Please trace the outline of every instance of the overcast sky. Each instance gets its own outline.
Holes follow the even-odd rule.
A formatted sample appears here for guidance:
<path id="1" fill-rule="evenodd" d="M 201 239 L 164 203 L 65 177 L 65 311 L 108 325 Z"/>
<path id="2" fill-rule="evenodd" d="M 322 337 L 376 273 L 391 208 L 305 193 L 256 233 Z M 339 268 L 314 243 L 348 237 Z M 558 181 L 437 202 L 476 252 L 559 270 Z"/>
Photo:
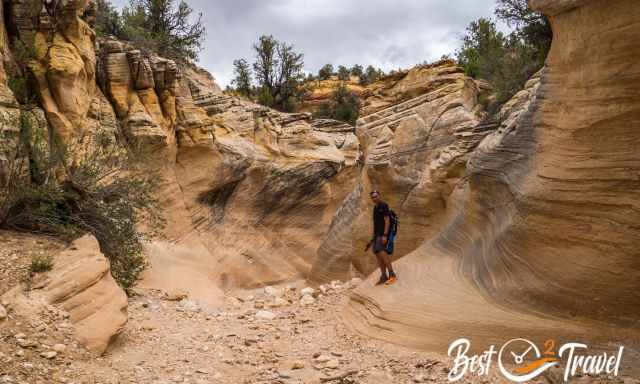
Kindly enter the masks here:
<path id="1" fill-rule="evenodd" d="M 325 63 L 336 65 L 372 64 L 386 71 L 397 68 L 406 68 L 421 62 L 438 60 L 443 54 L 453 53 L 460 43 L 461 36 L 469 22 L 480 17 L 492 17 L 495 0 L 186 0 L 196 12 L 202 12 L 207 31 L 205 46 L 200 58 L 200 65 L 209 70 L 224 88 L 232 78 L 232 61 L 243 57 L 253 63 L 253 44 L 261 34 L 272 34 L 278 39 L 295 45 L 297 51 L 304 53 L 305 69 L 315 73 Z M 113 0 L 114 4 L 122 6 L 129 0 Z"/>

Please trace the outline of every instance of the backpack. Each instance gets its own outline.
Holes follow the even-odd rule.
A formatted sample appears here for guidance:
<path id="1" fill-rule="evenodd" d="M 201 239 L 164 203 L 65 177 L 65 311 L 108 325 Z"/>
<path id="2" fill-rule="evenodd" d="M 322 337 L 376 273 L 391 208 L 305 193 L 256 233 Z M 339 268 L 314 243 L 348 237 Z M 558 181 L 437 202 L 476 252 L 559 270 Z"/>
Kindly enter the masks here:
<path id="1" fill-rule="evenodd" d="M 389 209 L 390 225 L 389 232 L 395 234 L 397 234 L 398 229 L 399 217 L 392 209 Z"/>

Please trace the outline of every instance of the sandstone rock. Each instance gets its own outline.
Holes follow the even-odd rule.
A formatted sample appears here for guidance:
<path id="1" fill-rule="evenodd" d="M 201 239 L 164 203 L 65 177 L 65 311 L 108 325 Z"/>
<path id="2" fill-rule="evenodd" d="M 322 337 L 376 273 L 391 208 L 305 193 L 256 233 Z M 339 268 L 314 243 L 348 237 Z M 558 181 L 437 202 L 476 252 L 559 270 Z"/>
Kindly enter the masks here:
<path id="1" fill-rule="evenodd" d="M 625 0 L 605 1 L 585 0 L 549 1 L 537 0 L 530 3 L 550 16 L 555 35 L 546 68 L 503 108 L 500 125 L 483 133 L 464 122 L 465 111 L 453 106 L 448 110 L 455 114 L 439 121 L 462 134 L 451 145 L 430 147 L 438 154 L 418 175 L 416 187 L 399 187 L 385 192 L 393 207 L 400 204 L 424 207 L 420 212 L 435 224 L 423 226 L 409 213 L 400 213 L 410 221 L 410 230 L 422 235 L 396 264 L 401 283 L 388 290 L 378 290 L 365 283 L 355 290 L 345 313 L 346 321 L 368 335 L 435 351 L 464 334 L 474 334 L 473 344 L 489 345 L 524 335 L 541 345 L 547 338 L 593 341 L 600 333 L 619 340 L 637 337 L 632 324 L 640 308 L 635 258 L 640 241 L 631 227 L 640 220 L 638 205 L 639 152 L 631 150 L 640 138 L 632 123 L 640 118 L 637 89 L 640 76 L 631 63 L 640 56 L 638 19 L 640 2 Z M 384 161 L 391 132 L 380 129 L 379 135 L 367 140 L 368 162 Z M 326 277 L 349 264 L 336 258 L 334 267 L 318 267 L 319 274 Z M 344 246 L 337 235 L 350 227 L 344 224 L 328 242 L 326 251 Z M 389 162 L 380 174 L 399 173 L 404 164 Z M 357 197 L 346 209 L 357 211 Z M 481 142 L 475 146 L 473 137 L 482 133 Z M 362 118 L 365 123 L 384 109 Z M 465 161 L 456 165 L 450 160 L 458 156 Z M 613 23 L 597 23 L 605 15 Z M 440 143 L 449 141 L 444 133 Z M 431 182 L 441 180 L 439 188 Z M 435 125 L 430 135 L 439 132 Z M 355 215 L 343 220 L 353 222 Z"/>
<path id="2" fill-rule="evenodd" d="M 55 344 L 52 348 L 52 350 L 58 353 L 62 353 L 65 352 L 66 348 L 66 345 L 62 344 Z"/>
<path id="3" fill-rule="evenodd" d="M 320 354 L 321 355 L 316 356 L 315 358 L 315 362 L 320 363 L 326 363 L 330 361 L 331 359 L 329 356 Z"/>
<path id="4" fill-rule="evenodd" d="M 124 292 L 117 284 L 111 275 L 108 260 L 100 251 L 98 243 L 95 238 L 88 235 L 77 240 L 67 249 L 55 256 L 55 263 L 52 271 L 47 273 L 48 278 L 40 290 L 32 291 L 27 298 L 18 286 L 2 298 L 10 301 L 13 309 L 18 313 L 25 315 L 38 312 L 48 305 L 53 305 L 69 313 L 69 317 L 74 326 L 74 335 L 77 340 L 93 352 L 102 354 L 123 328 L 127 321 L 127 298 Z"/>
<path id="5" fill-rule="evenodd" d="M 227 305 L 235 308 L 239 308 L 242 307 L 242 302 L 236 298 L 234 297 L 227 297 L 225 300 L 225 301 Z"/>
<path id="6" fill-rule="evenodd" d="M 313 296 L 315 292 L 315 290 L 314 289 L 310 287 L 305 287 L 307 288 L 303 288 L 300 292 L 300 295 L 303 296 L 308 295 Z"/>
<path id="7" fill-rule="evenodd" d="M 16 342 L 20 347 L 25 348 L 37 348 L 39 345 L 36 341 L 23 339 L 24 338 L 18 338 L 16 341 Z"/>
<path id="8" fill-rule="evenodd" d="M 188 293 L 182 290 L 177 289 L 179 290 L 174 290 L 169 292 L 165 292 L 164 299 L 168 301 L 180 301 L 185 299 L 188 298 Z"/>
<path id="9" fill-rule="evenodd" d="M 447 202 L 457 182 L 463 177 L 467 162 L 475 148 L 485 136 L 495 129 L 495 125 L 481 123 L 486 115 L 478 101 L 479 95 L 484 91 L 453 62 L 445 60 L 431 65 L 419 66 L 372 85 L 363 96 L 365 100 L 356 128 L 356 133 L 366 154 L 361 182 L 351 192 L 337 212 L 329 232 L 317 252 L 316 261 L 311 269 L 310 280 L 329 282 L 337 278 L 344 280 L 349 279 L 352 266 L 366 275 L 378 267 L 374 257 L 361 251 L 370 237 L 370 215 L 371 205 L 368 194 L 371 189 L 378 189 L 387 203 L 402 217 L 403 226 L 410 229 L 402 233 L 402 241 L 397 242 L 394 253 L 399 257 L 413 250 L 424 240 L 436 232 L 447 213 Z"/>
<path id="10" fill-rule="evenodd" d="M 56 351 L 50 351 L 46 352 L 43 352 L 39 355 L 42 357 L 50 360 L 55 358 L 58 354 Z"/>
<path id="11" fill-rule="evenodd" d="M 340 365 L 339 361 L 335 359 L 330 359 L 332 360 L 327 361 L 325 365 L 326 368 L 331 369 L 337 369 L 341 366 Z"/>
<path id="12" fill-rule="evenodd" d="M 5 320 L 7 317 L 7 311 L 4 306 L 0 305 L 0 321 Z"/>
<path id="13" fill-rule="evenodd" d="M 281 289 L 269 286 L 268 286 L 264 288 L 265 294 L 266 294 L 273 297 L 281 297 L 284 293 L 285 292 Z"/>
<path id="14" fill-rule="evenodd" d="M 272 307 L 281 307 L 289 305 L 289 302 L 286 300 L 282 298 L 278 297 L 277 296 L 271 304 Z"/>
<path id="15" fill-rule="evenodd" d="M 300 300 L 300 305 L 305 306 L 313 305 L 314 304 L 316 300 L 310 295 L 304 295 Z"/>
<path id="16" fill-rule="evenodd" d="M 282 370 L 283 371 L 278 371 L 278 377 L 282 379 L 289 379 L 293 376 L 292 375 L 290 371 Z"/>
<path id="17" fill-rule="evenodd" d="M 256 313 L 255 317 L 259 319 L 267 320 L 271 320 L 275 319 L 276 315 L 272 312 L 263 310 L 261 310 Z"/>
<path id="18" fill-rule="evenodd" d="M 292 370 L 297 370 L 302 369 L 306 366 L 305 365 L 303 361 L 294 361 L 292 364 Z"/>

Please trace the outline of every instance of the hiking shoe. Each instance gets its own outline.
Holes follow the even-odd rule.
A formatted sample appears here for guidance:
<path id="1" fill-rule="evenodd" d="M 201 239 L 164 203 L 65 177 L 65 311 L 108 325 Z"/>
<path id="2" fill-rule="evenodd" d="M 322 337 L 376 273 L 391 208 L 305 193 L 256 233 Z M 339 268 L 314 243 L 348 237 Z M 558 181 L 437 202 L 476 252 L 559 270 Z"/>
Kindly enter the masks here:
<path id="1" fill-rule="evenodd" d="M 397 280 L 397 278 L 394 274 L 394 276 L 390 276 L 386 282 L 385 281 L 385 285 L 390 285 L 394 284 Z"/>
<path id="2" fill-rule="evenodd" d="M 388 277 L 386 276 L 381 276 L 379 280 L 375 285 L 382 285 L 386 283 L 387 283 L 388 279 Z"/>

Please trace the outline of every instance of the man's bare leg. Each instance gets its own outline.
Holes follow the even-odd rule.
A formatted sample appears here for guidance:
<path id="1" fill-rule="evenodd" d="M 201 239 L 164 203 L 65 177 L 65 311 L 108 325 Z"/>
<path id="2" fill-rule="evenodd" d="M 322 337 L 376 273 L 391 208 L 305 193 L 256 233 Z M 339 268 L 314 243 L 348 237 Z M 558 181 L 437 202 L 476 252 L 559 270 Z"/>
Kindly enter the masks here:
<path id="1" fill-rule="evenodd" d="M 379 283 L 380 284 L 384 282 L 385 282 L 388 277 L 387 272 L 387 265 L 383 257 L 383 252 L 379 252 L 375 254 L 379 264 L 379 266 L 381 273 L 381 277 Z"/>
<path id="2" fill-rule="evenodd" d="M 395 283 L 396 279 L 396 275 L 393 269 L 390 256 L 386 251 L 382 251 L 381 254 L 382 259 L 385 265 L 386 270 L 388 270 L 388 280 L 386 283 L 387 285 Z"/>
<path id="3" fill-rule="evenodd" d="M 379 258 L 386 271 L 391 275 L 395 274 L 392 265 L 390 257 L 386 251 L 382 251 L 378 253 L 380 254 Z M 382 271 L 382 266 L 381 269 Z"/>

